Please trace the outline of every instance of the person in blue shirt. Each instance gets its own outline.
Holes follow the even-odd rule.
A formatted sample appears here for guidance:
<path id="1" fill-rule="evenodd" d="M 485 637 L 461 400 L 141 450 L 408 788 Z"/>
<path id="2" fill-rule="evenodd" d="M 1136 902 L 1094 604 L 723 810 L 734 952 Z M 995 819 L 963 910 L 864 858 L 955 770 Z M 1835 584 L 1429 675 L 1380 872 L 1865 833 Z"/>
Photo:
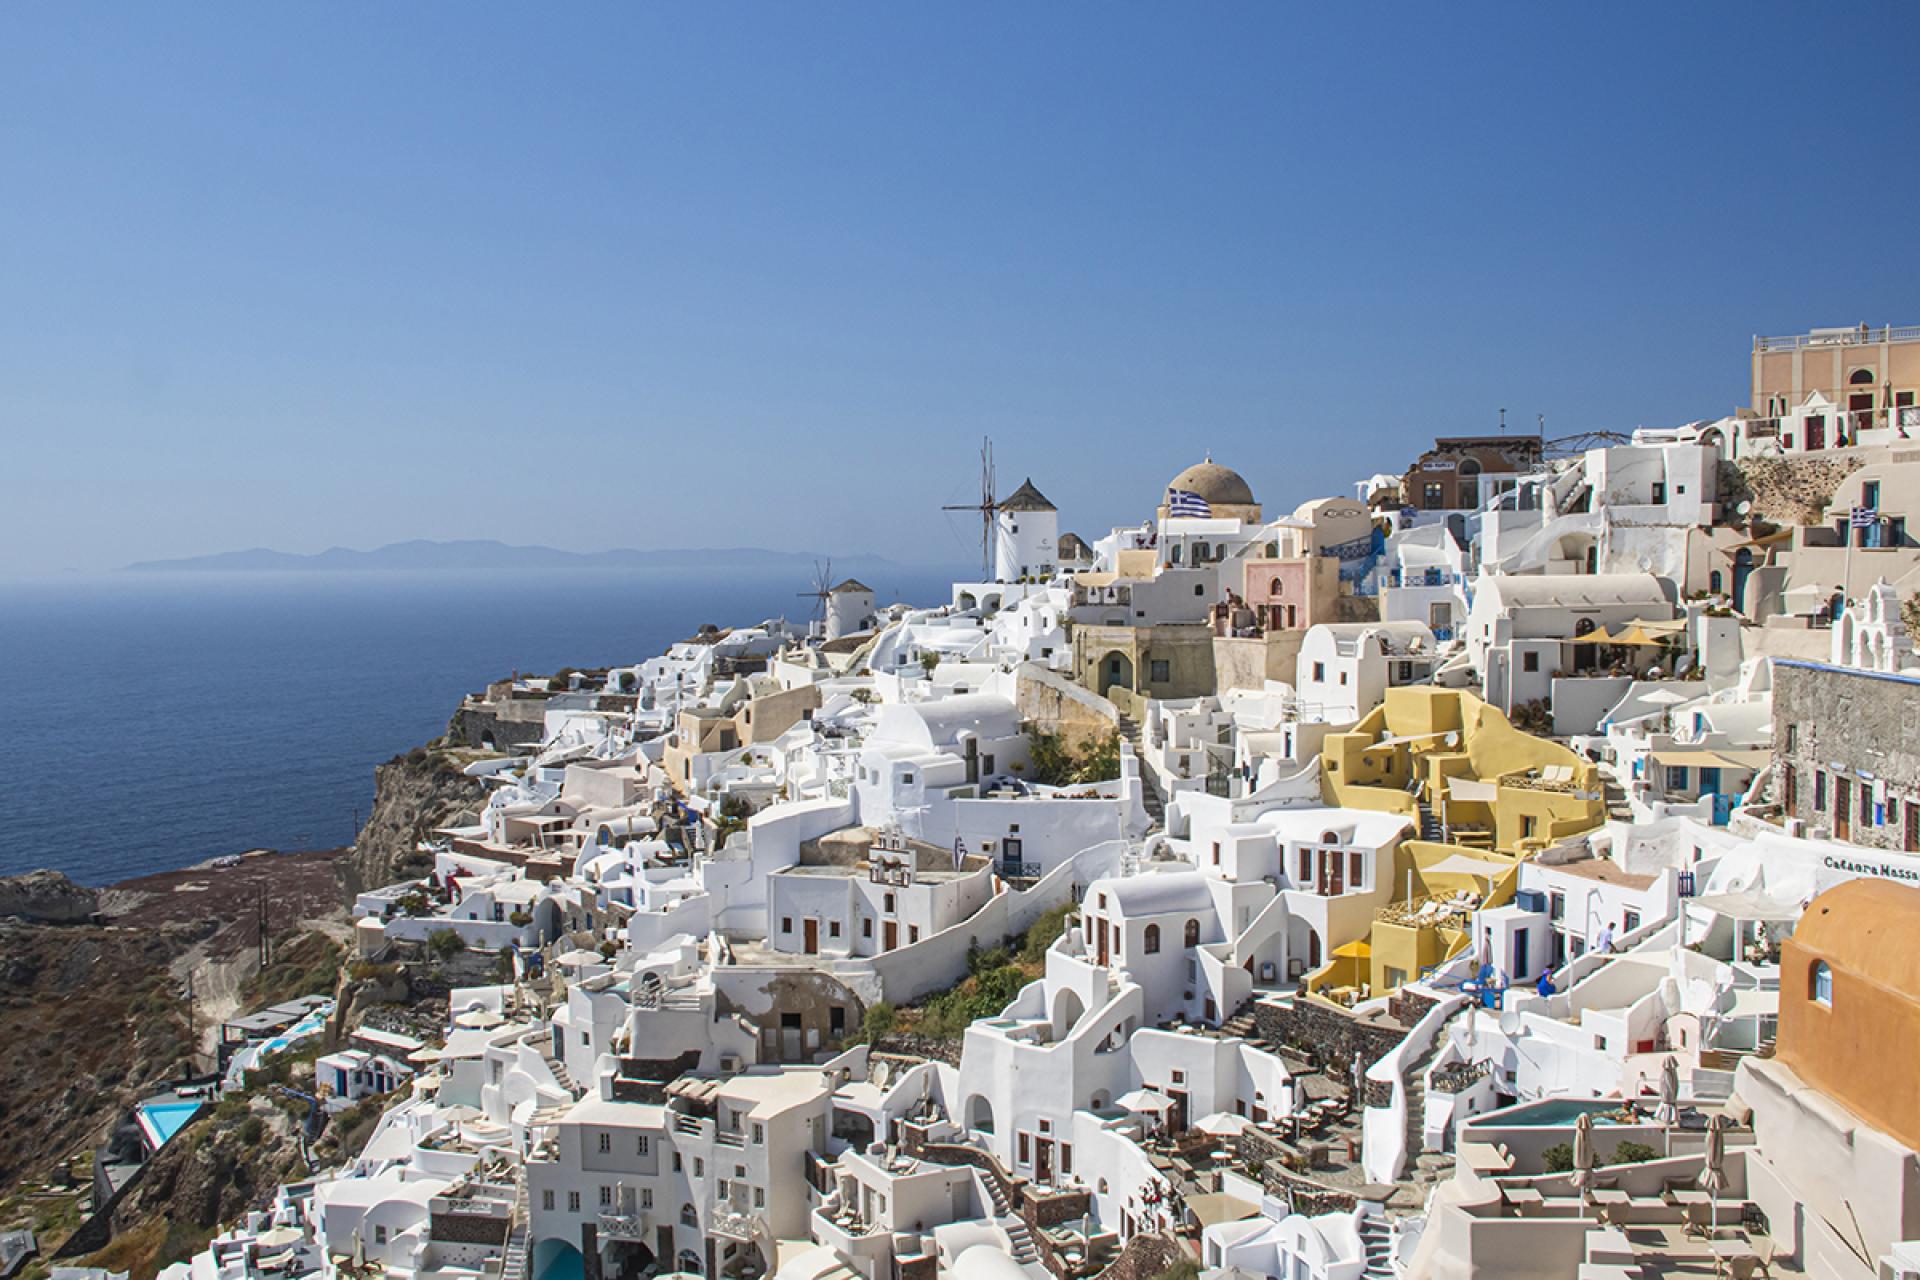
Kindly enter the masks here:
<path id="1" fill-rule="evenodd" d="M 1550 971 L 1543 971 L 1536 986 L 1538 994 L 1542 996 L 1549 996 L 1555 993 L 1556 989 Z"/>

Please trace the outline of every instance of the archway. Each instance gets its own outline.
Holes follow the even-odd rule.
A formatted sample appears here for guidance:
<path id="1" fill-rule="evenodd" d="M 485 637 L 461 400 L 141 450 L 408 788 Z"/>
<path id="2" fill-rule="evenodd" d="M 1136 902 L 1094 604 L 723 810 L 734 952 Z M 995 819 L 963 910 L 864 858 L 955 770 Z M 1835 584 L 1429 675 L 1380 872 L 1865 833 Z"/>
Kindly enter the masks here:
<path id="1" fill-rule="evenodd" d="M 1754 566 L 1754 557 L 1751 548 L 1741 547 L 1734 556 L 1732 585 L 1732 599 L 1734 608 L 1742 613 L 1746 611 L 1745 591 L 1748 579 Z"/>
<path id="2" fill-rule="evenodd" d="M 480 737 L 480 747 L 489 752 L 497 750 L 495 734 L 490 730 L 485 730 Z"/>
<path id="3" fill-rule="evenodd" d="M 1100 693 L 1104 695 L 1112 688 L 1118 687 L 1131 691 L 1134 683 L 1134 666 L 1130 657 L 1118 650 L 1109 652 L 1099 660 L 1098 684 Z"/>
<path id="4" fill-rule="evenodd" d="M 1050 1022 L 1053 1038 L 1057 1040 L 1070 1034 L 1085 1012 L 1085 1005 L 1077 991 L 1070 987 L 1062 987 L 1053 998 Z"/>
<path id="5" fill-rule="evenodd" d="M 975 596 L 970 592 L 961 592 L 958 601 L 959 608 L 963 611 L 970 611 L 978 608 L 978 602 Z"/>
<path id="6" fill-rule="evenodd" d="M 1480 506 L 1479 481 L 1481 467 L 1477 460 L 1469 457 L 1461 460 L 1457 467 L 1456 507 L 1471 510 L 1476 509 Z"/>
<path id="7" fill-rule="evenodd" d="M 533 1280 L 584 1280 L 585 1274 L 584 1258 L 578 1248 L 560 1237 L 547 1237 L 538 1241 L 534 1247 L 532 1272 Z"/>
<path id="8" fill-rule="evenodd" d="M 964 1109 L 965 1123 L 970 1130 L 988 1134 L 994 1133 L 994 1117 L 991 1101 L 984 1095 L 976 1094 L 969 1098 Z"/>

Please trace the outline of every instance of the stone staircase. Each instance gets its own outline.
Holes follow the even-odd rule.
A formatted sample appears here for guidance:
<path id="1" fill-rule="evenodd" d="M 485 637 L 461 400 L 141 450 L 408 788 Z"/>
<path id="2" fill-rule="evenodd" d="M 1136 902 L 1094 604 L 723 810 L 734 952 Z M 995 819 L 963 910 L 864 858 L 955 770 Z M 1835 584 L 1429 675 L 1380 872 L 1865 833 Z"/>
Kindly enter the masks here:
<path id="1" fill-rule="evenodd" d="M 510 1231 L 502 1261 L 501 1280 L 526 1280 L 529 1272 L 529 1246 L 530 1206 L 524 1165 L 521 1165 L 517 1182 Z"/>
<path id="2" fill-rule="evenodd" d="M 1165 803 L 1152 772 L 1145 766 L 1144 743 L 1142 727 L 1137 721 L 1123 713 L 1119 718 L 1118 725 L 1120 735 L 1132 744 L 1136 756 L 1139 760 L 1143 804 L 1150 820 L 1149 831 L 1164 830 Z"/>
<path id="3" fill-rule="evenodd" d="M 1445 842 L 1445 833 L 1442 824 L 1430 805 L 1423 802 L 1418 804 L 1420 840 L 1431 842 Z"/>
<path id="4" fill-rule="evenodd" d="M 1439 1180 L 1453 1167 L 1453 1157 L 1444 1151 L 1428 1152 L 1425 1147 L 1424 1126 L 1427 1093 L 1426 1074 L 1447 1041 L 1447 1027 L 1470 1005 L 1462 1005 L 1438 1030 L 1432 1043 L 1407 1065 L 1405 1079 L 1407 1102 L 1405 1138 L 1406 1163 L 1401 1179 L 1423 1187 Z"/>
<path id="5" fill-rule="evenodd" d="M 1005 1192 L 1000 1187 L 998 1178 L 984 1170 L 978 1175 L 994 1208 L 995 1217 L 1001 1221 L 1011 1243 L 1010 1251 L 1015 1260 L 1023 1265 L 1034 1263 L 1040 1259 L 1030 1229 L 1014 1212 Z"/>
<path id="6" fill-rule="evenodd" d="M 1362 1277 L 1390 1277 L 1396 1274 L 1392 1266 L 1393 1231 L 1385 1218 L 1370 1214 L 1359 1219 L 1359 1235 L 1364 1255 Z"/>
<path id="7" fill-rule="evenodd" d="M 550 1036 L 543 1036 L 540 1041 L 542 1057 L 549 1067 L 557 1083 L 570 1094 L 577 1097 L 580 1091 L 571 1078 L 563 1062 L 555 1053 Z"/>

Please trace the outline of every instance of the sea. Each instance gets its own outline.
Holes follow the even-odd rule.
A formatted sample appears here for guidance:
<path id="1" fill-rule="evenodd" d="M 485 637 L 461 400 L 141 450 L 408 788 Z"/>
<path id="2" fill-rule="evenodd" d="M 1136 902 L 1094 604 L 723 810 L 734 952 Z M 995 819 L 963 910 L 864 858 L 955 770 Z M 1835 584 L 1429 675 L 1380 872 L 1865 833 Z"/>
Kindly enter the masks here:
<path id="1" fill-rule="evenodd" d="M 771 617 L 807 618 L 814 604 L 792 570 L 748 567 L 714 571 L 691 565 L 615 571 L 457 572 L 130 573 L 0 582 L 0 770 L 9 799 L 0 826 L 0 875 L 49 867 L 96 886 L 257 848 L 300 850 L 348 845 L 373 799 L 375 765 L 441 734 L 462 697 L 506 675 L 639 662 L 707 625 L 748 625 Z M 938 604 L 948 598 L 949 571 L 905 568 L 875 572 L 862 565 L 861 574 L 883 603 Z"/>

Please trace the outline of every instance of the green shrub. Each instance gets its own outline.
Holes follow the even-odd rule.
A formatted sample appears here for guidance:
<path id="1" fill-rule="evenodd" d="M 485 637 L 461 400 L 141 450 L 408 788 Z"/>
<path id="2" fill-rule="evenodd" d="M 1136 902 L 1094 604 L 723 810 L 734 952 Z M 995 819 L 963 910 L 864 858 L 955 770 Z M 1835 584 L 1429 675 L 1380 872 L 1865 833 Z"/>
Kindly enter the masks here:
<path id="1" fill-rule="evenodd" d="M 868 1007 L 863 1017 L 862 1031 L 866 1039 L 870 1041 L 886 1036 L 895 1030 L 898 1020 L 894 1006 L 882 1000 Z"/>
<path id="2" fill-rule="evenodd" d="M 1546 1171 L 1555 1173 L 1571 1171 L 1573 1164 L 1573 1151 L 1570 1144 L 1563 1142 L 1546 1148 L 1542 1153 L 1542 1161 Z"/>
<path id="3" fill-rule="evenodd" d="M 238 1133 L 241 1141 L 248 1146 L 258 1145 L 263 1134 L 264 1125 L 259 1116 L 249 1114 L 239 1127 Z"/>
<path id="4" fill-rule="evenodd" d="M 429 953 L 438 959 L 446 960 L 466 949 L 465 943 L 457 932 L 449 927 L 432 931 L 427 937 L 426 944 Z"/>
<path id="5" fill-rule="evenodd" d="M 1644 1163 L 1658 1158 L 1658 1152 L 1650 1145 L 1630 1140 L 1623 1140 L 1615 1148 L 1608 1163 Z"/>
<path id="6" fill-rule="evenodd" d="M 1065 931 L 1074 910 L 1074 903 L 1066 902 L 1047 911 L 1032 924 L 1023 936 L 1018 957 L 1026 964 L 1042 964 L 1047 950 Z"/>

